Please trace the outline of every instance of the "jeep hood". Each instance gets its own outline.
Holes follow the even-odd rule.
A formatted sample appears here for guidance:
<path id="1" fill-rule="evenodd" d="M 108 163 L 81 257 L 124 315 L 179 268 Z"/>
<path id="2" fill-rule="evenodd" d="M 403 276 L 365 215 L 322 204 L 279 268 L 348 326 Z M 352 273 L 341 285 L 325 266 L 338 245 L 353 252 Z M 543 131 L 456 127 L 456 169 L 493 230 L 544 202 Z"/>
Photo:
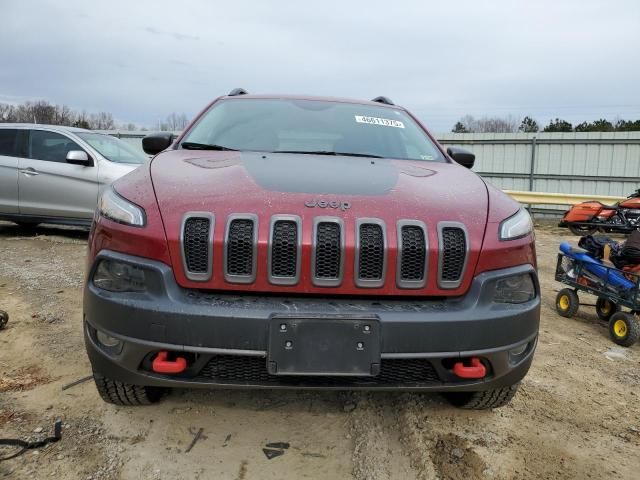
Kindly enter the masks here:
<path id="1" fill-rule="evenodd" d="M 180 247 L 179 242 L 181 223 L 186 212 L 212 212 L 216 217 L 215 242 L 224 242 L 223 234 L 227 217 L 232 214 L 256 214 L 259 220 L 259 249 L 268 243 L 269 217 L 276 214 L 292 214 L 302 217 L 304 247 L 305 237 L 311 238 L 310 230 L 313 219 L 318 216 L 335 216 L 343 219 L 347 229 L 353 229 L 357 218 L 375 218 L 383 220 L 387 226 L 389 249 L 396 249 L 395 224 L 400 219 L 423 220 L 427 226 L 430 245 L 437 245 L 437 223 L 443 221 L 462 222 L 468 231 L 470 252 L 469 264 L 471 277 L 482 244 L 487 218 L 488 198 L 487 187 L 479 177 L 465 168 L 453 163 L 364 158 L 359 157 L 224 151 L 196 151 L 178 150 L 161 153 L 151 163 L 151 177 L 164 225 L 174 266 L 179 264 Z M 350 236 L 345 240 L 349 249 Z"/>
<path id="2" fill-rule="evenodd" d="M 156 195 L 165 223 L 170 225 L 188 211 L 210 211 L 223 216 L 233 213 L 254 213 L 260 216 L 281 213 L 297 214 L 302 217 L 319 215 L 318 208 L 305 207 L 305 202 L 316 200 L 350 202 L 350 208 L 345 211 L 328 207 L 323 209 L 326 215 L 382 218 L 387 221 L 403 218 L 418 218 L 430 223 L 444 219 L 484 227 L 487 209 L 487 190 L 483 181 L 475 174 L 456 164 L 435 162 L 363 158 L 357 157 L 224 151 L 220 152 L 175 151 L 162 154 L 154 159 L 151 166 L 151 175 Z"/>

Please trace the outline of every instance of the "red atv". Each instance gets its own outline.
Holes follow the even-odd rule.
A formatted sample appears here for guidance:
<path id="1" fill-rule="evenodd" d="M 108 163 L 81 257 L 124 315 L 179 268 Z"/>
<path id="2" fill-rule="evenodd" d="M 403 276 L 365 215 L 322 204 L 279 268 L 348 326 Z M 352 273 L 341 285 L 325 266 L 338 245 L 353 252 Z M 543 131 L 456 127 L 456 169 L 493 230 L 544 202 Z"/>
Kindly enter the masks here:
<path id="1" fill-rule="evenodd" d="M 640 188 L 622 202 L 609 206 L 597 201 L 588 201 L 575 205 L 565 213 L 559 227 L 568 227 L 573 234 L 581 236 L 592 234 L 597 231 L 611 233 L 620 233 L 627 234 L 636 229 L 640 229 Z"/>

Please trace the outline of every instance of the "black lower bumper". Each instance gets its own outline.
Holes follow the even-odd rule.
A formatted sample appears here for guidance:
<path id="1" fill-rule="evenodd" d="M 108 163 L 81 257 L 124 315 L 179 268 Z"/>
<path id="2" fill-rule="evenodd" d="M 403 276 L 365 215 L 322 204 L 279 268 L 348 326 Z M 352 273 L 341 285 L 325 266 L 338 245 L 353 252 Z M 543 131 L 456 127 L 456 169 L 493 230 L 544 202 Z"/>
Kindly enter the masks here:
<path id="1" fill-rule="evenodd" d="M 281 297 L 208 293 L 184 289 L 176 285 L 171 269 L 162 263 L 103 250 L 97 259 L 108 257 L 146 268 L 148 293 L 114 293 L 99 289 L 89 280 L 85 288 L 84 309 L 86 346 L 93 368 L 108 377 L 128 383 L 151 386 L 269 388 L 312 388 L 434 390 L 485 390 L 514 384 L 523 378 L 529 369 L 536 345 L 540 311 L 540 297 L 523 304 L 497 304 L 492 301 L 497 280 L 511 275 L 528 272 L 535 278 L 535 270 L 528 265 L 480 274 L 475 279 L 468 293 L 461 298 L 420 300 L 406 299 L 360 299 Z M 270 340 L 269 330 L 274 318 L 364 319 L 374 321 L 379 331 L 380 364 L 374 375 L 274 375 L 267 362 Z M 188 358 L 189 367 L 176 376 L 153 373 L 150 360 L 162 349 Z M 462 379 L 452 373 L 454 362 L 470 357 L 479 357 L 488 369 L 483 379 Z M 96 339 L 97 330 L 122 341 L 115 347 L 106 347 Z"/>

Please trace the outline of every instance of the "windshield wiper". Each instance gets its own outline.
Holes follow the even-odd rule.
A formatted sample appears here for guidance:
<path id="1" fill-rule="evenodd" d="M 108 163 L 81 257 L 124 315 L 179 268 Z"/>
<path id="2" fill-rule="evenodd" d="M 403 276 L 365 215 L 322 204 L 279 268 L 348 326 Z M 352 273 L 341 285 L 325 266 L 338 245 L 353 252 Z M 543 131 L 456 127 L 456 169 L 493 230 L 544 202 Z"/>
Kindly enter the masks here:
<path id="1" fill-rule="evenodd" d="M 311 151 L 289 150 L 277 150 L 270 153 L 286 153 L 309 154 L 320 155 L 343 156 L 361 157 L 376 158 L 386 158 L 379 155 L 347 152 L 323 151 Z"/>
<path id="2" fill-rule="evenodd" d="M 237 151 L 231 148 L 219 145 L 210 144 L 206 144 L 194 142 L 185 142 L 181 143 L 181 148 L 192 150 L 207 150 L 230 151 Z"/>

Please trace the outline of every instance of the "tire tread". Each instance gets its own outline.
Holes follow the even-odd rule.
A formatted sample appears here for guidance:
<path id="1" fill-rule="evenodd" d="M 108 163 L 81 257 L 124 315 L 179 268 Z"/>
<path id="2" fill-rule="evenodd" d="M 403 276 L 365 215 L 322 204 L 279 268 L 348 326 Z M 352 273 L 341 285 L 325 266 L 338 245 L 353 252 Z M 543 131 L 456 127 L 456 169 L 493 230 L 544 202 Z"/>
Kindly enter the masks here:
<path id="1" fill-rule="evenodd" d="M 162 389 L 130 384 L 110 379 L 95 371 L 93 374 L 95 384 L 99 394 L 104 401 L 115 405 L 126 406 L 132 406 L 149 405 L 158 401 L 162 395 Z"/>
<path id="2" fill-rule="evenodd" d="M 635 344 L 640 338 L 640 322 L 633 314 L 625 312 L 618 312 L 611 316 L 609 323 L 609 330 L 610 338 L 617 344 L 625 347 L 629 347 Z M 625 319 L 629 332 L 625 339 L 621 340 L 616 337 L 613 332 L 613 324 L 620 319 Z"/>
<path id="3" fill-rule="evenodd" d="M 469 409 L 478 410 L 491 409 L 503 407 L 509 403 L 515 395 L 519 387 L 519 383 L 509 386 L 491 390 L 472 392 L 456 392 L 449 394 L 450 401 L 456 406 L 463 409 Z"/>

